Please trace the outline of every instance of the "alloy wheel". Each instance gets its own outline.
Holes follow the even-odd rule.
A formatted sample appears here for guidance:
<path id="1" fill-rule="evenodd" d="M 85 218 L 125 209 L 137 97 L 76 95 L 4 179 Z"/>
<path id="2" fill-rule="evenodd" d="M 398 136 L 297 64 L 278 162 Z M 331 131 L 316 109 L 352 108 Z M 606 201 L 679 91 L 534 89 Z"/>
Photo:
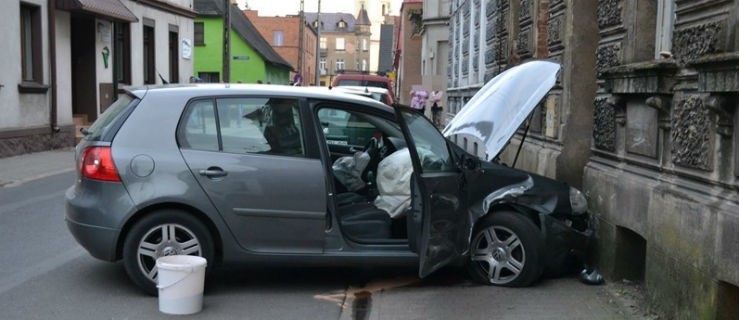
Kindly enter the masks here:
<path id="1" fill-rule="evenodd" d="M 191 230 L 180 224 L 162 224 L 154 227 L 147 231 L 138 244 L 137 254 L 138 265 L 141 272 L 151 281 L 156 282 L 158 271 L 156 265 L 156 259 L 163 256 L 180 255 L 191 255 L 202 256 L 202 247 L 196 235 Z"/>
<path id="2" fill-rule="evenodd" d="M 521 273 L 526 263 L 526 252 L 521 240 L 515 233 L 506 227 L 493 225 L 479 232 L 472 243 L 471 250 L 472 248 L 471 257 L 472 263 L 476 263 L 485 272 L 490 283 L 498 285 L 506 284 L 516 279 Z"/>

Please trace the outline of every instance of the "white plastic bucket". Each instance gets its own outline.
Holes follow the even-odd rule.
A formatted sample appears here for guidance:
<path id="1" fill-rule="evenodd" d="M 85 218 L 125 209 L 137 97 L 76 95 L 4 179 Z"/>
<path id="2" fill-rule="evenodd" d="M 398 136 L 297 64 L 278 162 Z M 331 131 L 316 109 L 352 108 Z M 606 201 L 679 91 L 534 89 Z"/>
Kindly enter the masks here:
<path id="1" fill-rule="evenodd" d="M 156 265 L 158 269 L 158 282 L 157 286 L 159 294 L 159 308 L 161 312 L 168 314 L 174 314 L 181 315 L 198 313 L 202 308 L 205 270 L 207 263 L 206 259 L 198 256 L 182 255 L 174 255 L 161 257 L 156 260 Z"/>

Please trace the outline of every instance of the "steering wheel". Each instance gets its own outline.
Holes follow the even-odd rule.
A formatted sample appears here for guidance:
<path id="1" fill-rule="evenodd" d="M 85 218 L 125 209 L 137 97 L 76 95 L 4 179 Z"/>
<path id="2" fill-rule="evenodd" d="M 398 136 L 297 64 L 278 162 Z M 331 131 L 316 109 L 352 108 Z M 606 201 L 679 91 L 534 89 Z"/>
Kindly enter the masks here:
<path id="1" fill-rule="evenodd" d="M 362 173 L 361 177 L 368 185 L 370 194 L 374 192 L 374 186 L 377 172 L 377 168 L 382 157 L 383 150 L 387 151 L 384 145 L 382 138 L 372 137 L 365 146 L 365 152 L 369 155 L 370 159 L 366 167 Z"/>

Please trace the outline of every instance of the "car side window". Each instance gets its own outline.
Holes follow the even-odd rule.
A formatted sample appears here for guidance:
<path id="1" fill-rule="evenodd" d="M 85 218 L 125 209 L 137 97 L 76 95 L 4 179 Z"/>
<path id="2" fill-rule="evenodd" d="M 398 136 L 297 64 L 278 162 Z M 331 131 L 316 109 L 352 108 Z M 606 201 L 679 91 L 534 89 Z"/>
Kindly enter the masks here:
<path id="1" fill-rule="evenodd" d="M 297 100 L 293 99 L 271 98 L 253 98 L 220 98 L 212 100 L 195 101 L 190 105 L 186 114 L 186 125 L 183 136 L 182 147 L 207 151 L 219 151 L 231 153 L 262 153 L 293 156 L 304 156 L 304 149 L 302 127 L 300 120 Z"/>
<path id="2" fill-rule="evenodd" d="M 324 136 L 328 145 L 346 146 L 353 147 L 364 147 L 379 130 L 373 124 L 353 113 L 343 110 L 331 108 L 323 108 L 318 111 L 318 117 L 323 129 Z"/>
<path id="3" fill-rule="evenodd" d="M 418 154 L 423 172 L 444 172 L 455 171 L 456 169 L 452 162 L 452 160 L 446 140 L 430 121 L 418 112 L 408 111 L 401 111 L 407 125 L 417 153 Z"/>
<path id="4" fill-rule="evenodd" d="M 208 151 L 219 151 L 218 135 L 216 122 L 214 101 L 210 99 L 195 101 L 190 104 L 184 116 L 184 120 L 180 126 L 180 144 L 184 148 Z"/>

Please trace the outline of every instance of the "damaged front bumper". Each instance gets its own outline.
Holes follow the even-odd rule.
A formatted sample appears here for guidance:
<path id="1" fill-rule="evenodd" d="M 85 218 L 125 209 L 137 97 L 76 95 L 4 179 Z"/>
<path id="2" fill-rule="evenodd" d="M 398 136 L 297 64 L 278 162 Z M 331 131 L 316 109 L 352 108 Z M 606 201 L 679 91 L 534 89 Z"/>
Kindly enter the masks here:
<path id="1" fill-rule="evenodd" d="M 540 214 L 540 224 L 543 236 L 546 246 L 543 266 L 545 274 L 550 274 L 559 275 L 570 272 L 580 271 L 584 265 L 592 265 L 592 260 L 595 247 L 595 232 L 589 212 L 578 215 L 559 217 L 546 214 Z"/>

